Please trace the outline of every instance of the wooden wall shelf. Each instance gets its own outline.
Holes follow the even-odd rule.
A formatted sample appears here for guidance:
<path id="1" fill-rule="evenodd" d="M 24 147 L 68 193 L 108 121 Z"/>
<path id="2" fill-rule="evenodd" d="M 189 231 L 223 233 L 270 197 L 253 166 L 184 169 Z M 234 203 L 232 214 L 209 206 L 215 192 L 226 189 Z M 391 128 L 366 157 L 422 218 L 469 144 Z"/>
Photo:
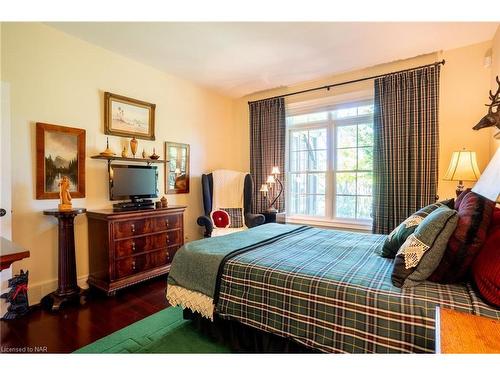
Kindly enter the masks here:
<path id="1" fill-rule="evenodd" d="M 115 161 L 136 162 L 140 162 L 149 164 L 152 163 L 165 163 L 168 161 L 159 159 L 139 158 L 132 158 L 117 156 L 111 156 L 95 155 L 90 157 L 93 159 L 107 160 L 108 162 Z"/>

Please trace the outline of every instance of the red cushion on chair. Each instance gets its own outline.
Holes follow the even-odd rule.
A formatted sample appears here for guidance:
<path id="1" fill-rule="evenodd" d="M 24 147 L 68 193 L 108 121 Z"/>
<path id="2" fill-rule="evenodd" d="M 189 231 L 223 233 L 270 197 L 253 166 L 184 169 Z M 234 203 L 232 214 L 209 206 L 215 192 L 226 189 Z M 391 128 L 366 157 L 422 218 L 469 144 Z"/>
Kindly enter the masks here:
<path id="1" fill-rule="evenodd" d="M 211 213 L 211 218 L 213 223 L 215 227 L 220 228 L 226 228 L 230 227 L 231 222 L 229 214 L 226 211 L 222 210 L 216 210 Z"/>
<path id="2" fill-rule="evenodd" d="M 485 244 L 474 261 L 472 268 L 472 273 L 475 284 L 481 295 L 485 300 L 496 307 L 500 307 L 500 209 L 496 208 L 493 214 L 493 219 Z"/>

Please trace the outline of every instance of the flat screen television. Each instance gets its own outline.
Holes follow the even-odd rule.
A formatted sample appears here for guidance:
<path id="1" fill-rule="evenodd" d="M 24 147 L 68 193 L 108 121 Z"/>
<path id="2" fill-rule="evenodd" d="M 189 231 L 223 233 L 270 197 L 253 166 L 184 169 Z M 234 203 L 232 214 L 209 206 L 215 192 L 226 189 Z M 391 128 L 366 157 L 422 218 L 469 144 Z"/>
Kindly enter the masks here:
<path id="1" fill-rule="evenodd" d="M 130 199 L 134 202 L 139 201 L 145 198 L 156 198 L 158 195 L 157 183 L 158 177 L 157 166 L 119 165 L 110 165 L 109 178 L 109 184 L 110 200 L 126 200 Z"/>

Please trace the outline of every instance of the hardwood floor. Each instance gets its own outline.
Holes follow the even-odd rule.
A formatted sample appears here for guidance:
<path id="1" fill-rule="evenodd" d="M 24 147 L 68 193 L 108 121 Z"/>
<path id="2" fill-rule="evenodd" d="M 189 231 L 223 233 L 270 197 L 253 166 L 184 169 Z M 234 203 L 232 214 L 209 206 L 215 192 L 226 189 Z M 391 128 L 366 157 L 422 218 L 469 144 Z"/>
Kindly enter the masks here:
<path id="1" fill-rule="evenodd" d="M 92 290 L 89 294 L 88 302 L 83 306 L 74 305 L 63 307 L 59 313 L 52 313 L 44 310 L 35 305 L 27 315 L 16 320 L 0 322 L 0 353 L 4 353 L 17 351 L 34 353 L 38 352 L 59 353 L 69 353 L 98 339 L 161 310 L 168 306 L 165 296 L 166 276 L 163 276 L 117 292 L 115 297 L 107 297 L 100 292 Z"/>

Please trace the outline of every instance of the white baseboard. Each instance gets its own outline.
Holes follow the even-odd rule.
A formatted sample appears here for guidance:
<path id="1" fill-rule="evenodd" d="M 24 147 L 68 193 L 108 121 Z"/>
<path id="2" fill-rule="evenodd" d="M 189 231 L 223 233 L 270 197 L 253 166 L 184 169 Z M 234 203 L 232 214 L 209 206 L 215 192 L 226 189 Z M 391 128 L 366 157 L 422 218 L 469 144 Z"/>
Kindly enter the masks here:
<path id="1" fill-rule="evenodd" d="M 33 283 L 28 283 L 28 294 L 29 306 L 39 304 L 41 299 L 46 295 L 56 290 L 58 286 L 58 282 L 57 278 L 52 280 L 44 281 L 32 284 Z M 87 275 L 79 276 L 77 280 L 78 285 L 83 288 L 88 288 L 87 280 L 88 278 L 88 273 Z"/>

